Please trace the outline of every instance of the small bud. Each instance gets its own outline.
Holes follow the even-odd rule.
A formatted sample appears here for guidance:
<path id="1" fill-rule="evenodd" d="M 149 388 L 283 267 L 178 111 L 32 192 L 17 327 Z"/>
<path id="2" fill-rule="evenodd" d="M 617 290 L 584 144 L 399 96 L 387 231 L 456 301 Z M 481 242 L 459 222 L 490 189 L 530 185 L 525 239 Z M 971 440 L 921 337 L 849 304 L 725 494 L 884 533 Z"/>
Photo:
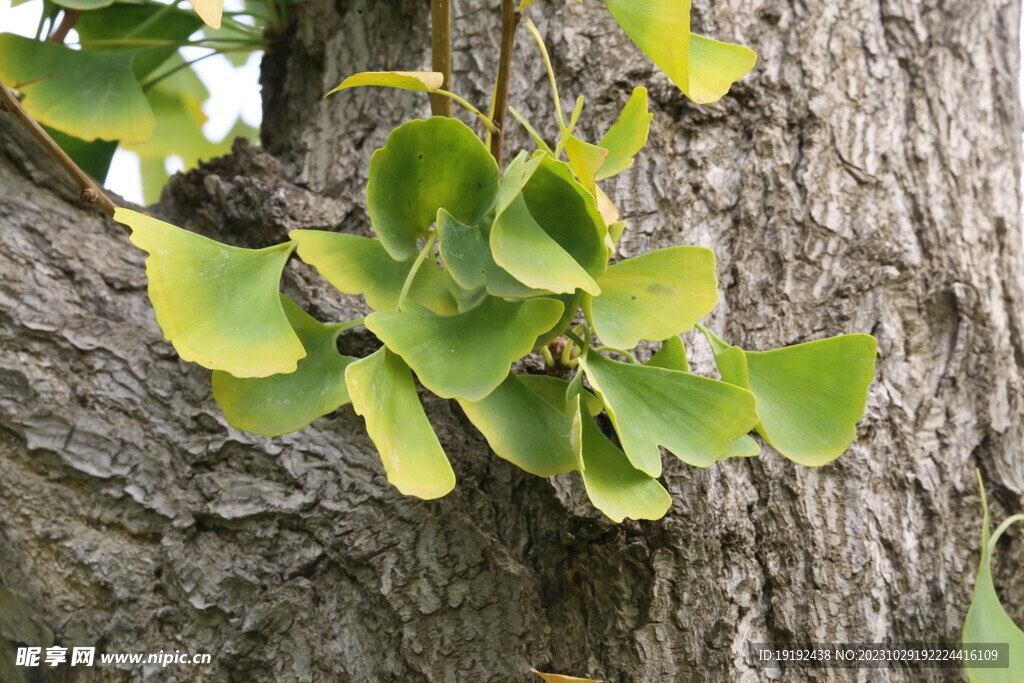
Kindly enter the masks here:
<path id="1" fill-rule="evenodd" d="M 98 193 L 92 188 L 84 188 L 81 193 L 80 197 L 82 201 L 90 204 L 95 203 L 98 199 Z"/>

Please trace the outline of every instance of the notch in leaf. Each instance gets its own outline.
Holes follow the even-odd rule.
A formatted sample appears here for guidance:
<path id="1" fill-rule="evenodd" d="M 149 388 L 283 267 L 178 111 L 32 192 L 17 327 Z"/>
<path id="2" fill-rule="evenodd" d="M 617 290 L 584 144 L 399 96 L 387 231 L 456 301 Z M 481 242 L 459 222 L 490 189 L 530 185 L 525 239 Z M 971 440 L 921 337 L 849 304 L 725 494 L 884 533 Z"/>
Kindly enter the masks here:
<path id="1" fill-rule="evenodd" d="M 763 438 L 784 456 L 804 466 L 823 466 L 841 455 L 856 437 L 856 425 L 864 414 L 869 386 L 874 375 L 877 344 L 872 336 L 861 334 L 845 335 L 764 352 L 751 352 L 725 343 L 709 330 L 700 327 L 712 348 L 719 371 L 726 382 L 748 389 L 756 396 L 760 421 L 756 429 Z"/>
<path id="2" fill-rule="evenodd" d="M 756 54 L 747 47 L 714 40 L 690 33 L 690 0 L 605 0 L 606 5 L 618 24 L 640 49 L 693 101 L 700 104 L 715 102 L 725 95 L 733 83 L 747 74 L 756 64 Z"/>
<path id="3" fill-rule="evenodd" d="M 367 205 L 372 225 L 383 246 L 395 260 L 403 261 L 417 254 L 416 240 L 424 236 L 435 221 L 439 209 L 444 209 L 456 220 L 469 226 L 478 222 L 494 207 L 498 184 L 498 168 L 487 148 L 468 126 L 452 118 L 435 117 L 425 120 L 410 121 L 393 130 L 384 146 L 372 154 L 367 189 Z"/>
<path id="4" fill-rule="evenodd" d="M 298 360 L 306 356 L 306 351 L 291 325 L 282 305 L 279 289 L 281 273 L 295 245 L 291 242 L 257 250 L 229 246 L 130 210 L 117 208 L 113 219 L 132 228 L 131 242 L 149 254 L 146 263 L 149 296 L 159 325 L 181 358 L 214 370 L 223 370 L 237 377 L 260 377 L 296 371 Z"/>
<path id="5" fill-rule="evenodd" d="M 402 493 L 425 499 L 434 499 L 445 495 L 455 487 L 455 475 L 420 402 L 409 367 L 395 354 L 384 347 L 369 356 L 349 365 L 345 373 L 348 389 L 355 412 L 364 417 L 368 434 L 378 450 L 389 481 Z"/>
<path id="6" fill-rule="evenodd" d="M 441 397 L 478 401 L 492 392 L 507 376 L 512 362 L 532 351 L 536 338 L 550 329 L 561 318 L 563 307 L 561 302 L 546 298 L 536 298 L 514 303 L 488 296 L 479 306 L 458 315 L 440 316 L 427 311 L 375 312 L 366 318 L 366 326 L 413 369 L 424 386 Z"/>
<path id="7" fill-rule="evenodd" d="M 747 391 L 726 383 L 674 370 L 613 361 L 592 350 L 580 357 L 580 362 L 592 386 L 605 405 L 619 436 L 622 447 L 634 467 L 653 477 L 660 476 L 662 467 L 659 446 L 663 446 L 686 463 L 698 467 L 708 467 L 718 461 L 738 438 L 750 431 L 758 421 L 754 396 Z"/>
<path id="8" fill-rule="evenodd" d="M 1024 515 L 1015 515 L 1004 521 L 990 538 L 989 514 L 984 486 L 978 472 L 983 514 L 983 522 L 981 540 L 981 555 L 972 599 L 962 631 L 963 644 L 996 643 L 1008 643 L 1009 668 L 978 668 L 965 664 L 966 672 L 971 683 L 1010 683 L 1019 680 L 1019 667 L 1024 658 L 1024 633 L 1013 621 L 1002 606 L 994 585 L 991 569 L 991 560 L 1000 537 L 1010 525 L 1024 520 Z"/>
<path id="9" fill-rule="evenodd" d="M 339 335 L 350 327 L 350 323 L 323 324 L 311 317 L 290 299 L 282 295 L 281 300 L 288 319 L 307 352 L 307 356 L 298 361 L 296 372 L 260 378 L 237 378 L 225 371 L 214 371 L 212 378 L 213 394 L 230 425 L 247 432 L 267 436 L 276 436 L 300 430 L 319 417 L 331 413 L 350 400 L 345 380 L 345 369 L 357 359 L 339 353 L 337 343 Z"/>
<path id="10" fill-rule="evenodd" d="M 657 250 L 610 266 L 597 282 L 601 289 L 600 297 L 584 297 L 583 306 L 593 322 L 595 331 L 602 341 L 615 348 L 628 349 L 635 347 L 640 340 L 661 340 L 688 331 L 714 308 L 718 300 L 714 253 L 705 247 L 679 246 Z"/>

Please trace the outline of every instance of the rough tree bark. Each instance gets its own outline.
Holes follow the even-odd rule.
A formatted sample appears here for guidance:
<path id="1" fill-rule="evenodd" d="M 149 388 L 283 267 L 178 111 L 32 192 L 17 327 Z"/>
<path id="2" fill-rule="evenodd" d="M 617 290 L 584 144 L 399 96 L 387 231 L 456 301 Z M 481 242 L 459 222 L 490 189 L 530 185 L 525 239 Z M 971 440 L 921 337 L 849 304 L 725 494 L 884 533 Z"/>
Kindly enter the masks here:
<path id="1" fill-rule="evenodd" d="M 613 525 L 590 507 L 573 477 L 538 480 L 495 458 L 453 403 L 426 400 L 460 481 L 454 493 L 436 503 L 404 498 L 389 486 L 360 422 L 347 407 L 296 435 L 269 441 L 228 429 L 210 396 L 207 371 L 178 361 L 159 333 L 145 297 L 143 259 L 115 225 L 79 205 L 65 180 L 4 114 L 0 119 L 0 578 L 0 680 L 23 680 L 26 671 L 10 667 L 16 644 L 97 645 L 102 651 L 211 651 L 214 664 L 197 668 L 73 670 L 82 679 L 369 681 L 521 680 L 530 666 L 617 681 L 756 680 L 778 674 L 753 669 L 745 656 L 750 641 L 917 641 L 958 638 L 976 568 L 980 516 L 974 469 L 982 469 L 999 516 L 1022 507 L 1022 274 L 1020 209 L 1019 2 L 710 0 L 694 4 L 694 26 L 701 32 L 756 47 L 760 66 L 719 105 L 692 106 L 632 47 L 598 4 L 554 1 L 530 7 L 551 47 L 564 95 L 587 94 L 591 140 L 610 122 L 636 82 L 649 85 L 655 117 L 648 151 L 609 191 L 629 221 L 622 256 L 674 244 L 702 244 L 717 251 L 723 301 L 712 322 L 731 341 L 757 350 L 848 332 L 872 332 L 880 344 L 879 369 L 858 441 L 838 462 L 817 470 L 799 468 L 773 453 L 700 471 L 667 458 L 664 480 L 676 502 L 664 521 Z M 235 154 L 173 181 L 157 212 L 199 232 L 253 247 L 280 240 L 294 226 L 367 232 L 362 193 L 369 155 L 395 123 L 428 112 L 425 97 L 366 91 L 319 99 L 345 75 L 363 69 L 420 68 L 430 63 L 425 1 L 316 0 L 294 6 L 297 22 L 264 60 L 265 152 L 239 145 Z M 489 95 L 499 33 L 495 0 L 455 2 L 454 90 L 480 103 Z M 512 100 L 549 134 L 554 132 L 540 64 L 525 33 L 519 36 Z M 323 318 L 351 317 L 358 308 L 297 263 L 290 271 L 287 290 Z M 1007 569 L 1021 558 L 1020 542 L 1009 542 L 997 571 L 1012 615 L 1024 617 L 1024 584 Z M 700 340 L 691 339 L 698 372 L 714 372 Z M 509 145 L 527 142 L 515 127 Z"/>

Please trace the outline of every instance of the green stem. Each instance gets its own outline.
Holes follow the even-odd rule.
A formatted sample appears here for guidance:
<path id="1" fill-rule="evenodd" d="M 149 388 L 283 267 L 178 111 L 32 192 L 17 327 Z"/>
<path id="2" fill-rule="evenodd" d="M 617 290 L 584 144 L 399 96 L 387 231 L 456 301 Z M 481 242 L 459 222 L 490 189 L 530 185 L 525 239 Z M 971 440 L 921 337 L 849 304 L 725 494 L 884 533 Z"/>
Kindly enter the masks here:
<path id="1" fill-rule="evenodd" d="M 555 366 L 555 361 L 551 352 L 547 345 L 541 346 L 541 351 L 545 361 L 546 367 L 550 368 Z"/>
<path id="2" fill-rule="evenodd" d="M 608 351 L 620 354 L 628 358 L 633 364 L 641 364 L 634 354 L 631 352 L 626 350 L 608 346 L 603 346 L 594 348 L 595 351 Z"/>
<path id="3" fill-rule="evenodd" d="M 441 89 L 433 91 L 435 93 L 450 98 L 464 107 L 483 121 L 489 131 L 493 134 L 497 132 L 497 128 L 492 120 L 467 101 L 454 93 Z"/>
<path id="4" fill-rule="evenodd" d="M 218 38 L 216 39 L 201 39 L 193 41 L 179 41 L 156 39 L 111 39 L 87 40 L 78 42 L 81 47 L 112 46 L 156 48 L 165 47 L 182 47 L 191 46 L 215 48 L 218 43 L 237 44 L 263 47 L 267 42 L 261 39 L 244 39 Z"/>
<path id="5" fill-rule="evenodd" d="M 585 100 L 583 96 L 579 96 L 576 101 L 573 111 L 571 112 L 569 124 L 562 132 L 559 138 L 554 155 L 556 159 L 560 159 L 567 143 L 572 134 L 579 119 L 584 105 Z"/>
<path id="6" fill-rule="evenodd" d="M 149 92 L 149 90 L 161 81 L 184 69 L 188 68 L 197 63 L 211 57 L 229 52 L 236 52 L 249 51 L 249 48 L 230 48 L 218 49 L 210 48 L 214 51 L 190 61 L 179 64 L 166 72 L 159 75 L 140 85 L 144 92 Z"/>
<path id="7" fill-rule="evenodd" d="M 1011 524 L 1021 521 L 1024 521 L 1024 514 L 1018 514 L 1010 517 L 1000 524 L 992 535 L 989 542 L 989 552 L 991 553 L 994 549 L 996 544 L 1001 536 Z"/>
<path id="8" fill-rule="evenodd" d="M 571 331 L 567 330 L 564 333 L 565 336 L 577 344 L 581 349 L 585 348 L 585 343 L 582 338 L 578 336 Z"/>
<path id="9" fill-rule="evenodd" d="M 550 57 L 542 38 L 535 24 L 528 17 L 524 23 L 535 39 L 538 45 L 548 74 L 558 126 L 560 133 L 564 132 L 566 127 L 563 118 L 556 80 Z"/>
<path id="10" fill-rule="evenodd" d="M 399 306 L 407 299 L 413 281 L 420 267 L 425 260 L 427 256 L 432 250 L 437 237 L 438 232 L 431 232 L 427 238 L 427 240 L 423 248 L 419 253 L 408 274 L 403 285 L 399 298 Z"/>
<path id="11" fill-rule="evenodd" d="M 145 20 L 124 34 L 123 38 L 128 39 L 140 34 L 142 32 L 159 21 L 172 11 L 176 9 L 181 0 L 175 0 L 172 2 L 164 5 Z"/>
<path id="12" fill-rule="evenodd" d="M 514 107 L 510 106 L 508 110 L 527 131 L 537 145 L 539 149 L 549 154 L 553 154 L 551 149 L 544 140 L 524 116 L 517 111 Z"/>
<path id="13" fill-rule="evenodd" d="M 451 0 L 431 0 L 432 63 L 433 71 L 442 73 L 443 77 L 442 89 L 451 90 Z M 433 115 L 451 117 L 452 113 L 451 100 L 433 93 L 429 97 Z"/>
<path id="14" fill-rule="evenodd" d="M 329 326 L 333 329 L 335 342 L 342 333 L 351 329 L 365 325 L 365 317 L 352 320 L 333 324 Z"/>
<path id="15" fill-rule="evenodd" d="M 490 140 L 490 147 L 491 153 L 500 169 L 502 161 L 506 115 L 508 108 L 509 90 L 511 78 L 511 66 L 513 55 L 515 33 L 522 16 L 516 9 L 515 0 L 502 0 L 502 30 L 498 69 L 491 111 L 497 131 L 491 133 Z"/>

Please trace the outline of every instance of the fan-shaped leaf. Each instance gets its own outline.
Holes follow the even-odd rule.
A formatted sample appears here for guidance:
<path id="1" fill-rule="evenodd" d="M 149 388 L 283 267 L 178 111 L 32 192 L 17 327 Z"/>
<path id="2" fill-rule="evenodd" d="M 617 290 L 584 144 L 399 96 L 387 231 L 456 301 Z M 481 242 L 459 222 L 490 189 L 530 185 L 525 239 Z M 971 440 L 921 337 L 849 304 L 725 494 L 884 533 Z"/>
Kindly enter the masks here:
<path id="1" fill-rule="evenodd" d="M 552 327 L 562 315 L 562 304 L 554 299 L 540 298 L 513 303 L 489 296 L 478 307 L 457 315 L 441 316 L 424 311 L 376 312 L 367 317 L 365 325 L 393 351 L 401 356 L 416 373 L 423 385 L 442 398 L 459 398 L 469 401 L 479 401 L 493 391 L 505 378 L 513 361 L 530 352 L 537 337 Z"/>
<path id="2" fill-rule="evenodd" d="M 279 284 L 281 273 L 295 245 L 291 242 L 259 250 L 228 246 L 136 212 L 118 207 L 114 219 L 132 229 L 131 242 L 149 254 L 146 263 L 150 298 L 160 327 L 181 358 L 214 370 L 222 370 L 238 377 L 265 377 L 273 374 L 295 372 L 298 360 L 306 356 L 306 351 L 290 325 L 281 302 Z"/>
<path id="3" fill-rule="evenodd" d="M 132 68 L 136 78 L 141 81 L 155 72 L 171 58 L 178 54 L 178 43 L 185 41 L 204 24 L 192 10 L 181 10 L 157 3 L 147 4 L 119 3 L 107 7 L 83 13 L 74 24 L 84 51 L 91 52 L 121 53 L 133 57 Z M 132 40 L 167 41 L 168 45 L 150 45 L 126 44 L 123 40 L 130 32 Z M 200 99 L 206 99 L 209 94 L 204 94 Z"/>
<path id="4" fill-rule="evenodd" d="M 843 453 L 856 436 L 856 425 L 863 415 L 869 386 L 874 375 L 877 345 L 873 337 L 861 334 L 845 335 L 764 352 L 749 352 L 724 343 L 709 331 L 701 328 L 712 346 L 720 373 L 725 381 L 750 390 L 757 398 L 757 409 L 761 419 L 756 431 L 785 457 L 805 466 L 819 466 L 827 464 Z"/>
<path id="5" fill-rule="evenodd" d="M 689 89 L 685 92 L 693 101 L 700 104 L 716 102 L 727 94 L 732 84 L 739 80 L 752 70 L 756 63 L 757 57 L 755 52 L 744 46 L 718 41 L 695 34 L 691 34 L 689 56 Z"/>
<path id="6" fill-rule="evenodd" d="M 419 72 L 387 71 L 385 72 L 361 72 L 348 77 L 332 90 L 328 94 L 355 87 L 366 86 L 376 86 L 396 88 L 410 91 L 433 92 L 443 87 L 444 75 L 439 72 Z"/>
<path id="7" fill-rule="evenodd" d="M 634 468 L 627 456 L 604 435 L 591 417 L 581 416 L 578 411 L 574 417 L 581 422 L 581 442 L 579 446 L 583 463 L 581 474 L 588 496 L 594 505 L 616 523 L 620 523 L 627 517 L 634 519 L 661 519 L 671 506 L 671 497 L 660 483 L 646 474 Z"/>
<path id="8" fill-rule="evenodd" d="M 288 236 L 298 244 L 297 251 L 302 260 L 314 266 L 327 281 L 344 294 L 364 294 L 368 307 L 380 311 L 398 310 L 399 298 L 405 280 L 413 264 L 415 256 L 400 262 L 393 260 L 379 240 L 353 235 L 317 230 L 293 230 Z M 409 299 L 442 315 L 452 315 L 458 312 L 457 306 L 447 287 L 443 272 L 435 263 L 427 259 L 421 265 L 410 287 Z"/>
<path id="9" fill-rule="evenodd" d="M 583 306 L 593 320 L 595 331 L 604 342 L 613 347 L 625 349 L 633 348 L 641 339 L 659 340 L 688 331 L 715 307 L 718 298 L 714 252 L 703 247 L 679 246 L 654 251 L 611 266 L 598 280 L 601 296 L 584 298 Z"/>
<path id="10" fill-rule="evenodd" d="M 615 176 L 627 169 L 633 164 L 635 155 L 644 147 L 648 139 L 649 127 L 654 115 L 648 112 L 648 96 L 646 88 L 636 87 L 633 91 L 616 122 L 612 125 L 599 143 L 600 147 L 608 150 L 608 154 L 596 176 L 597 181 Z"/>
<path id="11" fill-rule="evenodd" d="M 586 142 L 570 134 L 567 140 L 565 148 L 571 166 L 582 186 L 596 198 L 596 186 L 595 179 L 609 155 L 609 150 L 597 145 Z"/>
<path id="12" fill-rule="evenodd" d="M 460 405 L 470 420 L 484 435 L 494 453 L 528 472 L 543 477 L 578 469 L 579 461 L 571 439 L 572 421 L 522 381 L 522 377 L 511 374 L 492 392 L 478 402 L 459 400 Z"/>
<path id="13" fill-rule="evenodd" d="M 401 262 L 417 253 L 416 242 L 434 222 L 439 209 L 443 208 L 459 222 L 469 226 L 479 222 L 494 205 L 498 182 L 498 169 L 487 148 L 468 126 L 452 118 L 434 117 L 426 120 L 409 121 L 392 131 L 385 145 L 374 153 L 371 159 L 367 189 L 367 206 L 375 232 L 390 255 Z"/>
<path id="14" fill-rule="evenodd" d="M 389 481 L 403 494 L 428 499 L 444 496 L 455 487 L 455 475 L 419 400 L 411 372 L 402 359 L 384 347 L 367 357 L 349 365 L 346 371 L 346 381 L 355 412 L 365 418 L 368 433 L 378 450 Z"/>
<path id="15" fill-rule="evenodd" d="M 155 119 L 132 69 L 133 55 L 124 53 L 98 53 L 75 50 L 52 42 L 38 41 L 6 33 L 0 35 L 0 79 L 17 87 L 25 95 L 24 108 L 39 122 L 87 142 L 99 139 L 142 143 L 150 137 L 155 126 Z"/>
<path id="16" fill-rule="evenodd" d="M 749 392 L 722 382 L 682 372 L 641 365 L 618 363 L 592 351 L 581 357 L 580 362 L 592 386 L 604 403 L 619 435 L 622 446 L 633 466 L 655 478 L 661 474 L 660 444 L 685 462 L 698 467 L 709 467 L 726 453 L 736 439 L 750 431 L 757 421 L 754 397 Z"/>
<path id="17" fill-rule="evenodd" d="M 715 102 L 727 93 L 732 84 L 747 74 L 756 63 L 756 54 L 747 47 L 717 41 L 690 33 L 690 0 L 604 0 L 617 22 L 640 49 L 693 101 L 701 104 Z"/>
<path id="18" fill-rule="evenodd" d="M 287 297 L 282 296 L 282 303 L 288 319 L 307 352 L 307 356 L 299 361 L 295 372 L 260 378 L 237 378 L 227 372 L 214 371 L 212 378 L 213 394 L 229 423 L 238 429 L 266 436 L 277 436 L 302 429 L 317 418 L 332 412 L 349 401 L 344 369 L 357 359 L 339 354 L 336 341 L 346 324 L 325 325 L 315 320 Z"/>
<path id="19" fill-rule="evenodd" d="M 963 644 L 1008 643 L 1009 666 L 1005 668 L 985 668 L 966 666 L 967 676 L 972 683 L 1012 683 L 1020 679 L 1020 662 L 1024 661 L 1024 633 L 1013 621 L 1003 607 L 996 592 L 991 571 L 991 560 L 1000 536 L 1011 524 L 1024 520 L 1024 515 L 1016 515 L 1006 520 L 990 539 L 989 513 L 983 484 L 981 490 L 983 520 L 981 554 L 972 601 L 966 617 L 962 633 Z"/>

